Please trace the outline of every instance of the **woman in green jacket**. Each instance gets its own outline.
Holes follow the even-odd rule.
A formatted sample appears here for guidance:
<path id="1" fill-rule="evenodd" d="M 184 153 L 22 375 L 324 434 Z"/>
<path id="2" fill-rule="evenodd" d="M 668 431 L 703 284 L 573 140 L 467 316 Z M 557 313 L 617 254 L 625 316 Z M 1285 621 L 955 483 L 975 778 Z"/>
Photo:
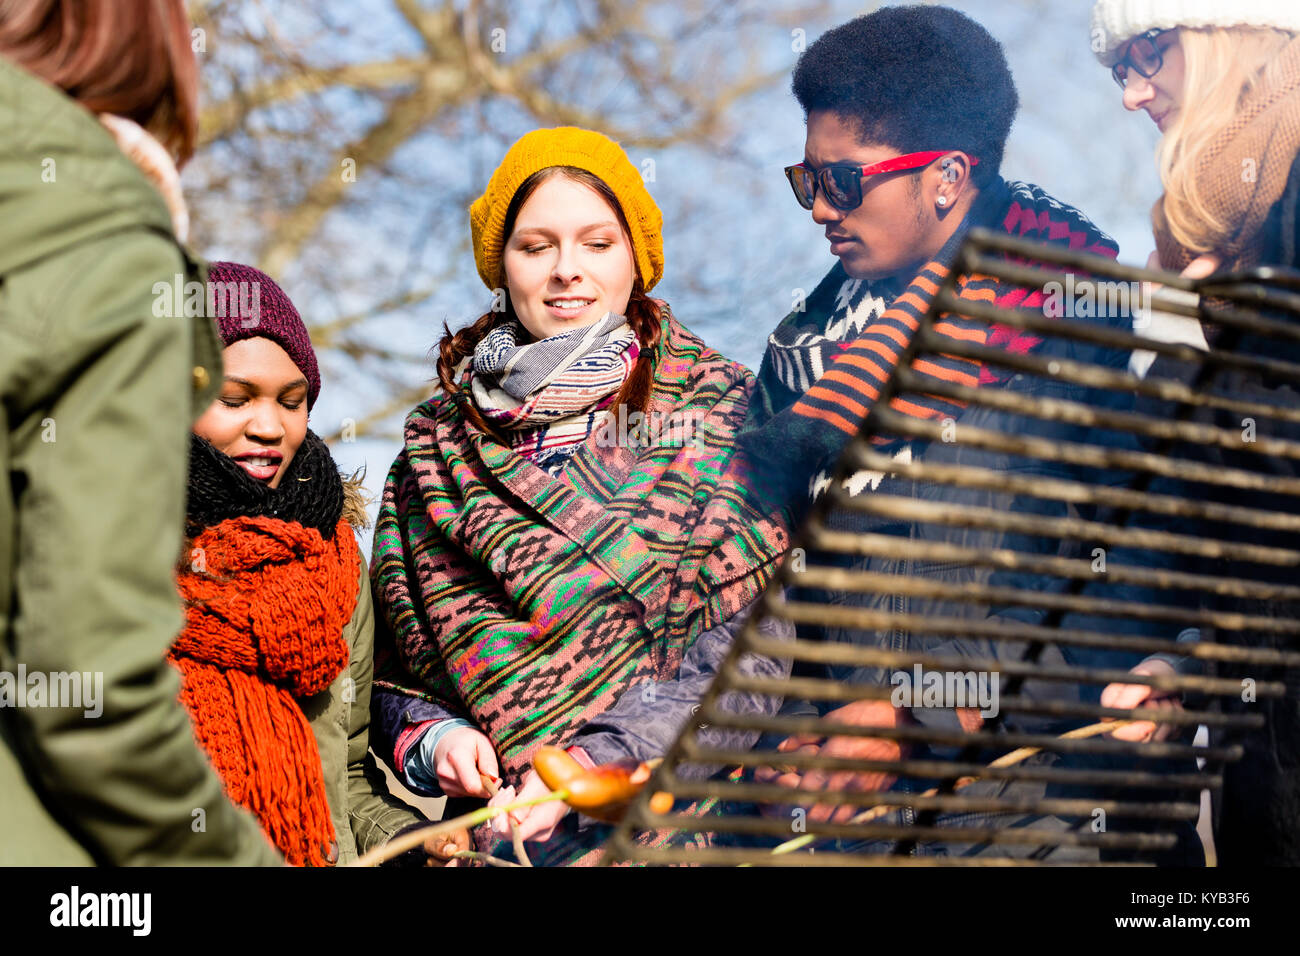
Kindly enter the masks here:
<path id="1" fill-rule="evenodd" d="M 186 220 L 175 168 L 192 153 L 197 133 L 197 73 L 183 0 L 20 0 L 0 7 L 0 412 L 0 794 L 0 864 L 272 864 L 280 861 L 252 819 L 228 802 L 177 701 L 178 680 L 163 658 L 182 624 L 172 571 L 181 540 L 188 432 L 193 418 L 212 401 L 220 374 L 219 346 L 210 319 L 191 315 L 158 293 L 204 279 L 181 245 Z"/>
<path id="2" fill-rule="evenodd" d="M 342 480 L 327 445 L 308 428 L 308 414 L 320 391 L 319 368 L 306 328 L 292 302 L 269 276 L 246 265 L 218 261 L 210 265 L 209 299 L 223 343 L 224 381 L 220 395 L 193 427 L 187 508 L 187 547 L 177 574 L 187 619 L 170 657 L 182 675 L 181 699 L 232 800 L 254 812 L 268 837 L 293 865 L 347 863 L 424 818 L 389 795 L 381 773 L 368 753 L 374 619 L 369 577 L 354 534 L 367 524 L 358 480 Z"/>

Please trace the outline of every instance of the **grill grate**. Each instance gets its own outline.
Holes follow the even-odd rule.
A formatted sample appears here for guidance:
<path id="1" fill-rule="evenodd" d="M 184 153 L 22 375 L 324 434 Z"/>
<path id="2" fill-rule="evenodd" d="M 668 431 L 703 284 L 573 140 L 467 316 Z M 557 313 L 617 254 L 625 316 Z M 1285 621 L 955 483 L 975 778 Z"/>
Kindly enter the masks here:
<path id="1" fill-rule="evenodd" d="M 1278 400 L 1300 375 L 1300 273 L 1271 269 L 1195 282 L 974 229 L 899 362 L 804 522 L 776 582 L 760 601 L 707 694 L 608 844 L 606 862 L 811 865 L 1013 865 L 1043 863 L 1146 863 L 1182 860 L 1205 788 L 1215 793 L 1253 735 L 1263 734 L 1269 704 L 1300 684 L 1300 577 L 1300 403 Z M 1136 719 L 1151 713 L 1100 706 L 1100 688 L 1119 681 L 1182 693 L 1184 709 L 1163 712 L 1166 724 L 1208 728 L 1208 744 L 1192 746 L 1189 733 L 1163 742 L 1124 742 L 1086 728 L 1107 718 Z M 1068 289 L 1107 303 L 1108 316 L 1083 320 L 960 300 L 953 291 L 961 274 L 994 277 L 1032 291 Z M 892 700 L 903 689 L 901 674 L 942 694 L 911 707 L 912 719 L 883 726 L 848 723 L 832 712 L 851 702 Z M 1032 334 L 1042 344 L 1023 354 L 940 336 L 933 326 L 947 313 Z M 1003 387 L 967 387 L 924 376 L 916 362 L 940 354 L 980 360 Z M 753 775 L 764 767 L 783 774 L 848 771 L 871 776 L 853 788 L 795 790 Z M 1209 350 L 1141 335 L 1151 314 L 1202 320 Z M 952 420 L 921 420 L 894 411 L 889 401 L 922 393 L 965 403 Z M 799 734 L 874 742 L 875 753 L 777 751 L 777 742 Z M 1175 652 L 1200 663 L 1200 672 L 1134 678 L 1127 669 L 1150 653 Z M 733 691 L 786 702 L 775 716 L 735 713 L 723 705 Z M 789 677 L 757 677 L 740 665 L 751 654 L 790 664 Z M 1158 360 L 1142 379 L 1127 368 L 1132 349 L 1154 352 Z M 660 790 L 675 796 L 673 812 L 654 814 L 648 796 Z M 834 823 L 816 820 L 812 807 L 847 808 Z M 980 722 L 952 704 L 987 704 Z M 737 734 L 761 735 L 753 749 L 734 745 Z M 793 627 L 794 635 L 773 636 L 773 622 Z M 1173 643 L 1193 628 L 1199 641 Z M 1166 283 L 1149 295 L 1140 282 Z"/>

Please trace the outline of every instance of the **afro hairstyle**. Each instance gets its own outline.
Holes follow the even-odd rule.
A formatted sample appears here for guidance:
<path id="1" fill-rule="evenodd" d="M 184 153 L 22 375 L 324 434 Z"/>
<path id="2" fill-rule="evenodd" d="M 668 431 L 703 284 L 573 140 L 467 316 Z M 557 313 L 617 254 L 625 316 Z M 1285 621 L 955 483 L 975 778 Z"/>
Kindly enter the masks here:
<path id="1" fill-rule="evenodd" d="M 834 113 L 854 131 L 863 144 L 889 146 L 903 153 L 936 149 L 962 150 L 980 161 L 971 174 L 976 186 L 989 183 L 999 172 L 1006 141 L 1019 104 L 1016 90 L 1001 44 L 973 19 L 949 7 L 909 5 L 882 8 L 827 31 L 801 54 L 793 74 L 792 89 L 806 116 L 821 109 Z"/>

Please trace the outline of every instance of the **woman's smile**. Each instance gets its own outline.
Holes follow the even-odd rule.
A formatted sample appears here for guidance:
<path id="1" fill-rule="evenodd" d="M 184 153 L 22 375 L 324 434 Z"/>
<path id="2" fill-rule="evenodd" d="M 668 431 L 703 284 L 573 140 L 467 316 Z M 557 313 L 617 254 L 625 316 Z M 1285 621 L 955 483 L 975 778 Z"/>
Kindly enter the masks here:
<path id="1" fill-rule="evenodd" d="M 572 320 L 581 318 L 595 302 L 595 298 L 568 295 L 544 299 L 543 301 L 551 315 L 563 320 Z"/>
<path id="2" fill-rule="evenodd" d="M 268 449 L 232 457 L 234 461 L 253 478 L 268 483 L 274 479 L 281 466 L 283 455 L 278 451 Z"/>
<path id="3" fill-rule="evenodd" d="M 309 383 L 281 345 L 266 337 L 257 336 L 236 341 L 222 350 L 225 378 L 223 392 L 193 426 L 193 431 L 230 458 L 253 479 L 277 489 L 306 435 L 308 414 L 307 399 Z"/>

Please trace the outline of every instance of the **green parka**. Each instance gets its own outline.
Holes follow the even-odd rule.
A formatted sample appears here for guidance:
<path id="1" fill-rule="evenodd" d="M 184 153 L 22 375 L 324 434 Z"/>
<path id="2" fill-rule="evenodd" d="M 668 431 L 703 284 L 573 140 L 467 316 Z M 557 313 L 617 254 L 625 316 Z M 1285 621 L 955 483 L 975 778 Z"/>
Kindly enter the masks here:
<path id="1" fill-rule="evenodd" d="M 199 746 L 178 697 L 179 678 L 163 657 L 183 623 L 172 571 L 181 541 L 190 425 L 214 398 L 221 377 L 220 346 L 212 320 L 165 307 L 155 287 L 205 278 L 174 239 L 165 202 L 91 115 L 65 95 L 0 58 L 0 681 L 77 672 L 91 689 L 102 674 L 102 698 L 92 707 L 31 706 L 32 700 L 0 701 L 0 864 L 273 864 L 279 860 L 252 817 L 230 805 Z"/>
<path id="2" fill-rule="evenodd" d="M 374 614 L 369 571 L 362 559 L 357 606 L 342 635 L 349 648 L 349 664 L 328 689 L 299 701 L 315 735 L 321 759 L 326 795 L 338 843 L 338 865 L 344 865 L 386 842 L 397 830 L 424 821 L 424 817 L 388 792 L 387 782 L 369 750 L 370 706 L 373 672 Z"/>

